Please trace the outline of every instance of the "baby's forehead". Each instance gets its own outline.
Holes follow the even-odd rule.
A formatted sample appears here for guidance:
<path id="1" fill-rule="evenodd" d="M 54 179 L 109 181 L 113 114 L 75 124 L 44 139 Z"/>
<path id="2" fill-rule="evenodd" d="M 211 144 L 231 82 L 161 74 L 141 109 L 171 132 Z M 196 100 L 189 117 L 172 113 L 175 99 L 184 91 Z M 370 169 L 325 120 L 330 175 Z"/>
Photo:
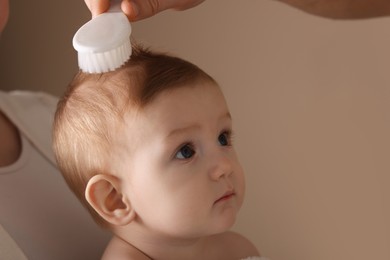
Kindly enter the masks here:
<path id="1" fill-rule="evenodd" d="M 191 110 L 189 106 L 195 107 L 196 108 L 198 104 L 193 102 L 198 98 L 202 100 L 203 104 L 208 104 L 212 109 L 218 103 L 221 109 L 227 109 L 226 101 L 219 85 L 214 82 L 200 82 L 196 83 L 173 86 L 169 88 L 161 89 L 153 93 L 154 94 L 147 93 L 148 97 L 135 102 L 130 102 L 127 111 L 127 120 L 132 121 L 141 118 L 144 120 L 153 120 L 155 115 L 158 114 L 162 117 L 164 116 L 163 111 L 165 111 L 165 116 L 170 112 L 176 115 L 192 116 L 188 114 Z M 147 114 L 152 112 L 153 116 L 149 115 Z M 213 111 L 209 112 L 213 114 Z"/>
<path id="2" fill-rule="evenodd" d="M 220 130 L 221 124 L 225 127 L 231 123 L 231 117 L 227 106 L 221 91 L 218 86 L 214 85 L 204 85 L 181 87 L 162 91 L 152 99 L 149 103 L 144 106 L 140 106 L 137 104 L 130 104 L 123 118 L 122 132 L 125 138 L 117 137 L 119 142 L 125 140 L 121 145 L 131 154 L 138 151 L 138 148 L 145 149 L 150 142 L 156 144 L 166 141 L 172 132 L 178 129 L 196 129 L 192 126 L 195 126 L 203 132 L 206 129 L 215 129 Z M 152 140 L 160 140 L 157 142 L 152 142 Z M 198 102 L 199 98 L 202 101 Z"/>

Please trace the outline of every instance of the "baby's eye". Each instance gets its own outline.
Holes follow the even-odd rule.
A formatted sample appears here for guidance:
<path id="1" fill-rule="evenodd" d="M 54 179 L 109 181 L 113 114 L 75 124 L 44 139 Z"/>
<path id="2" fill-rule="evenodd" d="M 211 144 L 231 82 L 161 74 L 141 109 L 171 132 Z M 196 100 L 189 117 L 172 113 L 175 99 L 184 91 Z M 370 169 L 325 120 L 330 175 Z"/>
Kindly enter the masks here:
<path id="1" fill-rule="evenodd" d="M 222 133 L 218 136 L 218 141 L 221 146 L 230 146 L 231 144 L 231 136 L 230 132 L 226 131 Z"/>
<path id="2" fill-rule="evenodd" d="M 180 159 L 188 159 L 192 157 L 195 153 L 194 149 L 193 148 L 190 144 L 187 144 L 180 148 L 180 150 L 176 153 L 175 158 Z"/>

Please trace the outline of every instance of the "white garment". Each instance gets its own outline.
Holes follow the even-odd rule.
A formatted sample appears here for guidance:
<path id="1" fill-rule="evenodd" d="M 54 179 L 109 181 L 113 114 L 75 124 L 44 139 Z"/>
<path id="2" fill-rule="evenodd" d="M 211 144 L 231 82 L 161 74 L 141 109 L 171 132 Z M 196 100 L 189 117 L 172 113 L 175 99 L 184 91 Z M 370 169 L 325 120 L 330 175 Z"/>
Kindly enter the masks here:
<path id="1" fill-rule="evenodd" d="M 0 224 L 0 256 L 2 260 L 27 260 L 26 256 L 23 253 L 15 242 L 9 235 L 2 227 Z"/>
<path id="2" fill-rule="evenodd" d="M 51 148 L 51 127 L 57 99 L 45 93 L 19 92 L 4 93 L 0 91 L 0 109 L 18 128 L 21 134 L 22 152 L 19 158 L 14 164 L 0 169 L 0 223 L 30 260 L 61 260 L 79 260 L 99 259 L 111 235 L 98 227 L 67 186 L 61 175 L 56 168 L 53 154 Z M 1 253 L 6 252 L 8 248 L 1 248 L 4 244 L 0 243 L 0 259 L 7 259 Z M 0 228 L 4 236 L 5 232 Z"/>

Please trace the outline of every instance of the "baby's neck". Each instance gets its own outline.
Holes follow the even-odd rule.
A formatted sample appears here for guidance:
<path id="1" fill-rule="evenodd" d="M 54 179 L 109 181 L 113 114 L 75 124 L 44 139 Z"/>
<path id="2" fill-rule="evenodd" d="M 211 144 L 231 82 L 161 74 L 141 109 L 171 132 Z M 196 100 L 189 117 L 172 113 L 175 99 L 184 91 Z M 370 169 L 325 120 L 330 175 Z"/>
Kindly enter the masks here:
<path id="1" fill-rule="evenodd" d="M 129 237 L 124 234 L 117 234 L 112 240 L 106 250 L 105 254 L 110 254 L 110 256 L 105 259 L 113 259 L 113 258 L 110 252 L 115 252 L 115 255 L 122 251 L 121 256 L 129 256 L 122 259 L 137 259 L 144 260 L 148 259 L 169 260 L 183 260 L 207 259 L 210 255 L 211 248 L 209 248 L 211 237 L 205 237 L 193 239 L 176 239 L 159 236 L 149 236 L 132 233 Z"/>

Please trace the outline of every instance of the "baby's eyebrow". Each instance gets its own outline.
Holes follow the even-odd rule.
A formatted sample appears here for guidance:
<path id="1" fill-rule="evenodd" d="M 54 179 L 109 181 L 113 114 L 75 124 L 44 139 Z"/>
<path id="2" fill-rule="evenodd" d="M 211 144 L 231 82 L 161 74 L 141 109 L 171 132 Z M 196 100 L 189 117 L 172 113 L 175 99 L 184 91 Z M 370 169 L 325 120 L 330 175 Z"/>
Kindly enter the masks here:
<path id="1" fill-rule="evenodd" d="M 222 119 L 227 118 L 231 120 L 232 120 L 232 117 L 229 111 L 227 111 L 225 115 L 220 118 Z"/>
<path id="2" fill-rule="evenodd" d="M 202 126 L 199 124 L 194 124 L 185 127 L 179 128 L 173 130 L 168 133 L 167 138 L 170 138 L 176 135 L 178 135 L 182 134 L 186 132 L 190 132 L 192 131 L 201 129 Z M 219 119 L 220 121 L 228 119 L 228 120 L 232 120 L 232 117 L 229 111 L 226 112 L 226 113 L 221 116 L 220 117 Z"/>
<path id="3" fill-rule="evenodd" d="M 177 128 L 173 130 L 168 133 L 167 138 L 170 138 L 176 135 L 179 135 L 183 133 L 195 130 L 199 130 L 201 127 L 201 125 L 199 124 L 194 124 L 181 128 Z"/>
<path id="4" fill-rule="evenodd" d="M 221 114 L 223 115 L 219 117 L 219 121 L 223 121 L 227 120 L 231 121 L 233 120 L 231 115 L 229 111 L 225 112 L 227 113 Z"/>

